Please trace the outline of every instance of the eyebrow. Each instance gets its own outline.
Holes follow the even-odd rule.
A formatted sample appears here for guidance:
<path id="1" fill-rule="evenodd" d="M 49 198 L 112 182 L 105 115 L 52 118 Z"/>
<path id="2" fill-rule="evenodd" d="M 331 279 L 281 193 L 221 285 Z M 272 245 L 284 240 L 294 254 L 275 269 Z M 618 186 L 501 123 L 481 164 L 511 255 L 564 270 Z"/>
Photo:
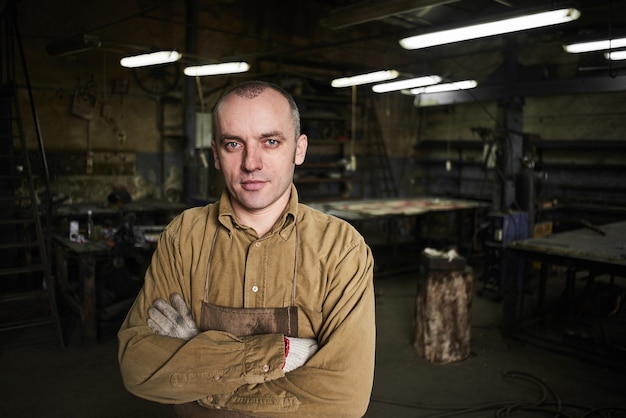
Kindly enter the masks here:
<path id="1" fill-rule="evenodd" d="M 286 139 L 282 132 L 278 131 L 269 131 L 271 132 L 263 133 L 260 137 L 261 139 L 271 137 L 279 137 L 283 139 Z"/>
<path id="2" fill-rule="evenodd" d="M 262 139 L 274 137 L 278 137 L 282 139 L 286 139 L 285 135 L 280 131 L 276 130 L 263 133 L 255 139 Z M 240 140 L 243 138 L 239 135 L 224 133 L 218 137 L 218 141 L 222 142 L 230 140 Z"/>
<path id="3" fill-rule="evenodd" d="M 240 137 L 236 135 L 225 133 L 226 134 L 222 134 L 216 139 L 221 142 L 228 140 L 231 140 L 240 139 Z"/>

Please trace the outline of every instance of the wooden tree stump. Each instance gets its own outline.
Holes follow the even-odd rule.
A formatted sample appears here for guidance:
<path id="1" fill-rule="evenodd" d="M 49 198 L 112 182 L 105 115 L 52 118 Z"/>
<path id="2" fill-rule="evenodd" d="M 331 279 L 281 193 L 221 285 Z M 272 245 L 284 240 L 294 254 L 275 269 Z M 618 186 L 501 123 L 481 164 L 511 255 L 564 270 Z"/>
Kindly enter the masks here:
<path id="1" fill-rule="evenodd" d="M 441 270 L 431 269 L 427 270 L 426 277 L 419 280 L 417 289 L 415 335 L 414 346 L 419 356 L 431 362 L 446 363 L 463 360 L 470 355 L 470 314 L 472 295 L 473 271 L 468 266 L 458 270 Z"/>

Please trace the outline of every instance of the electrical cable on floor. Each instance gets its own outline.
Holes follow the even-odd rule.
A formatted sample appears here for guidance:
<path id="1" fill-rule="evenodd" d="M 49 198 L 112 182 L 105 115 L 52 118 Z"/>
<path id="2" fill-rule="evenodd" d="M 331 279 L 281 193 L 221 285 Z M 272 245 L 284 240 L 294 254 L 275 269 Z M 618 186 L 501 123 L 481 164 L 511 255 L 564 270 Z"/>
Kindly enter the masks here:
<path id="1" fill-rule="evenodd" d="M 493 411 L 495 418 L 507 418 L 515 416 L 541 415 L 557 418 L 626 418 L 626 408 L 618 407 L 605 407 L 592 409 L 582 405 L 563 403 L 558 395 L 542 380 L 528 373 L 513 371 L 503 373 L 503 378 L 517 379 L 533 385 L 529 389 L 539 390 L 538 399 L 530 401 L 515 401 L 495 402 L 473 405 L 447 406 L 431 405 L 420 403 L 401 401 L 372 397 L 372 402 L 387 404 L 409 408 L 433 411 L 442 411 L 431 415 L 420 415 L 419 418 L 439 418 L 459 416 L 485 411 Z M 572 415 L 572 410 L 579 410 L 583 415 Z M 566 413 L 565 409 L 571 411 Z"/>
<path id="2" fill-rule="evenodd" d="M 619 407 L 604 407 L 600 408 L 592 409 L 581 416 L 581 418 L 593 418 L 597 417 L 602 418 L 621 418 L 626 417 L 626 409 Z"/>

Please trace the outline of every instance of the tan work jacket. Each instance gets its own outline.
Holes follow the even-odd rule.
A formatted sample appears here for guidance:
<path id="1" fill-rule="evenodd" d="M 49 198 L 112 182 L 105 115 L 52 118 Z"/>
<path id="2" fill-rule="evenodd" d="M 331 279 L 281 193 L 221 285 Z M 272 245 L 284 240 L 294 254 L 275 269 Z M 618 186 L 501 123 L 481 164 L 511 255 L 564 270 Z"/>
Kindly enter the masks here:
<path id="1" fill-rule="evenodd" d="M 298 203 L 296 189 L 292 185 L 292 195 L 285 213 L 269 233 L 260 239 L 252 229 L 236 223 L 227 193 L 223 194 L 219 203 L 186 210 L 170 223 L 161 236 L 146 275 L 144 285 L 119 332 L 119 362 L 125 386 L 133 394 L 156 402 L 176 404 L 198 400 L 205 405 L 236 410 L 257 416 L 296 416 L 361 417 L 367 409 L 373 381 L 375 342 L 375 306 L 373 284 L 373 257 L 362 236 L 348 223 Z M 206 331 L 188 341 L 157 335 L 146 325 L 147 311 L 156 297 L 168 300 L 170 293 L 179 292 L 190 306 L 195 319 L 199 324 L 202 301 L 235 308 L 290 307 L 295 273 L 295 305 L 299 308 L 298 327 L 300 337 L 317 339 L 321 348 L 304 366 L 287 374 L 283 372 L 284 344 L 282 335 L 272 334 L 239 337 L 220 331 Z M 211 251 L 213 254 L 209 273 L 207 267 Z M 220 228 L 212 249 L 216 228 Z"/>

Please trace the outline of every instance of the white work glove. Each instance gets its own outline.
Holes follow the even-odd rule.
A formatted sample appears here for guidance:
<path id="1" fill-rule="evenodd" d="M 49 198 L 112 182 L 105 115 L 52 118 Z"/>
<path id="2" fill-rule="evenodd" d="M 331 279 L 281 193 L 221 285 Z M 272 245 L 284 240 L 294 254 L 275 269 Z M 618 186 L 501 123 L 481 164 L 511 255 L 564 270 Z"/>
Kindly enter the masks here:
<path id="1" fill-rule="evenodd" d="M 191 314 L 184 300 L 180 294 L 175 293 L 170 296 L 170 304 L 163 299 L 159 298 L 154 301 L 153 306 L 148 309 L 148 317 L 147 324 L 156 334 L 181 339 L 188 340 L 197 335 L 199 331 Z"/>
<path id="2" fill-rule="evenodd" d="M 283 369 L 285 373 L 295 370 L 305 364 L 306 362 L 319 348 L 316 340 L 314 339 L 305 338 L 285 337 L 286 351 L 285 356 L 286 354 L 285 362 Z"/>

